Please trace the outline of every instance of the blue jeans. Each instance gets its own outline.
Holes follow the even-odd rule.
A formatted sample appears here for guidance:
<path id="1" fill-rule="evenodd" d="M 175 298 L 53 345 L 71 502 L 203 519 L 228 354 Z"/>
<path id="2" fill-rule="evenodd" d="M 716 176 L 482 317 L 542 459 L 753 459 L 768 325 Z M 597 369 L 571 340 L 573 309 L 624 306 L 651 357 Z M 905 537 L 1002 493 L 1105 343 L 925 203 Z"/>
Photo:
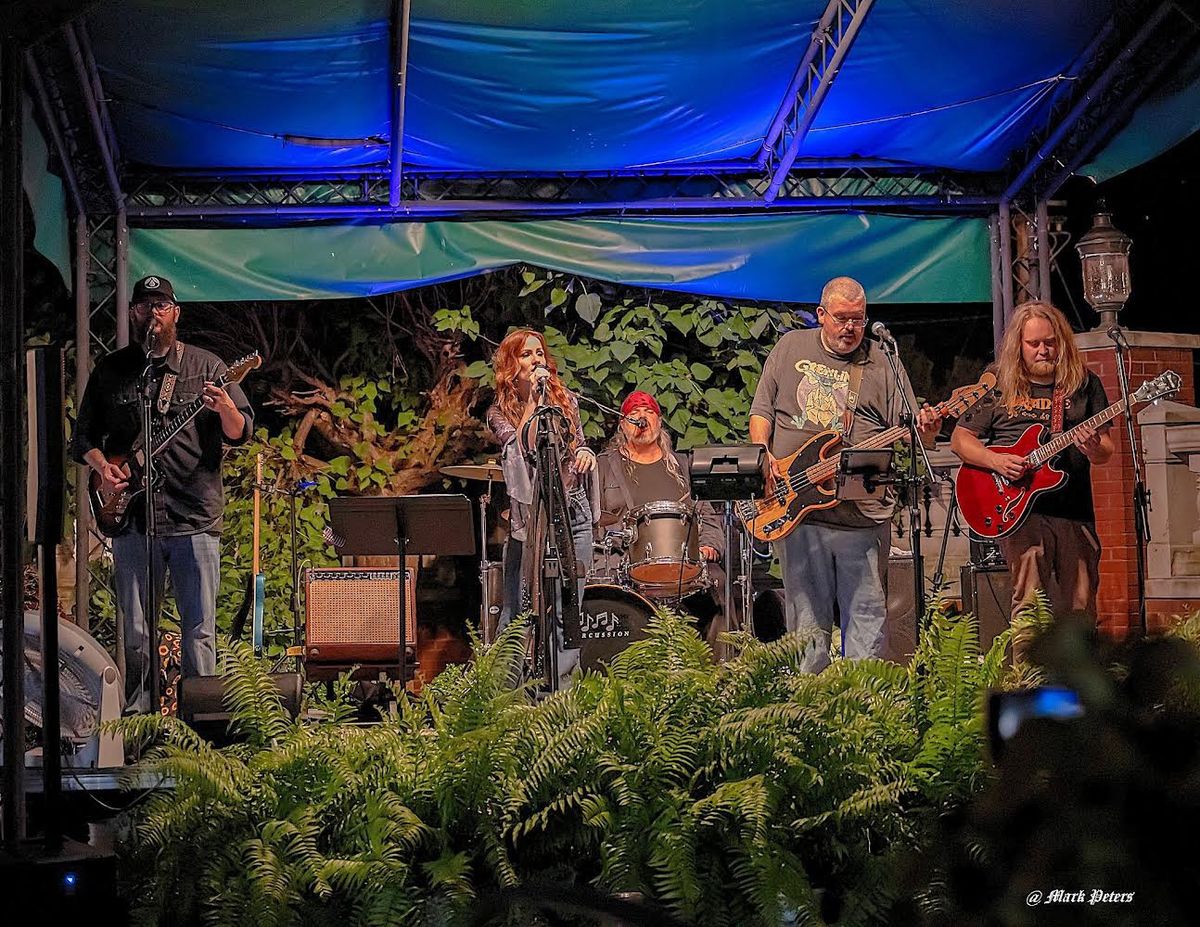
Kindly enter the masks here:
<path id="1" fill-rule="evenodd" d="M 586 490 L 578 489 L 569 493 L 570 521 L 578 573 L 578 600 L 582 608 L 586 576 L 592 570 L 593 544 L 592 514 Z M 524 598 L 522 586 L 524 543 L 510 537 L 505 545 L 503 553 L 504 598 L 497 629 L 502 631 L 521 609 Z M 562 647 L 561 629 L 555 627 L 555 640 L 558 658 L 560 683 L 565 685 L 578 666 L 580 654 L 578 649 L 566 649 Z"/>
<path id="2" fill-rule="evenodd" d="M 157 598 L 161 604 L 168 572 L 181 621 L 182 676 L 212 675 L 216 672 L 215 613 L 220 571 L 219 538 L 208 533 L 157 539 L 153 553 Z M 123 623 L 124 634 L 126 707 L 141 712 L 156 710 L 149 702 L 149 673 L 158 671 L 156 642 L 151 642 L 145 612 L 146 559 L 144 534 L 129 533 L 113 539 L 114 571 L 118 611 Z"/>
<path id="3" fill-rule="evenodd" d="M 886 602 L 881 571 L 887 565 L 887 551 L 890 540 L 890 524 L 886 523 L 875 528 L 839 528 L 805 522 L 776 545 L 783 573 L 787 630 L 812 638 L 813 642 L 806 650 L 802 664 L 803 671 L 816 673 L 828 666 L 835 602 L 839 613 L 843 657 L 850 659 L 880 657 L 885 651 Z"/>

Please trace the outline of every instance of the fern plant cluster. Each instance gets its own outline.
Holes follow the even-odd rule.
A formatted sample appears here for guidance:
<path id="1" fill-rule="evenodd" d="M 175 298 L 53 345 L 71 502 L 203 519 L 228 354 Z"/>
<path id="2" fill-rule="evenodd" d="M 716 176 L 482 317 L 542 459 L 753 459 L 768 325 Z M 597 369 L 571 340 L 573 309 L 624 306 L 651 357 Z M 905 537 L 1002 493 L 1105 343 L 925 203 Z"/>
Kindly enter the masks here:
<path id="1" fill-rule="evenodd" d="M 981 698 L 1001 678 L 1004 638 L 981 655 L 975 624 L 934 611 L 917 656 L 908 668 L 879 661 L 838 662 L 817 677 L 798 671 L 805 642 L 790 637 L 767 645 L 739 635 L 737 657 L 721 665 L 687 622 L 664 611 L 653 620 L 648 639 L 631 644 L 604 674 L 586 674 L 565 692 L 536 703 L 509 681 L 525 640 L 517 622 L 469 665 L 448 668 L 387 723 L 358 727 L 337 711 L 328 722 L 292 722 L 284 714 L 270 679 L 244 646 L 236 644 L 223 654 L 229 704 L 244 742 L 217 750 L 172 718 L 126 719 L 123 733 L 143 745 L 143 765 L 175 783 L 139 807 L 126 851 L 130 889 L 143 922 L 160 924 L 375 925 L 454 923 L 471 919 L 488 894 L 547 882 L 638 894 L 685 922 L 705 924 L 869 922 L 890 903 L 895 865 L 927 840 L 938 817 L 977 790 L 984 767 Z"/>

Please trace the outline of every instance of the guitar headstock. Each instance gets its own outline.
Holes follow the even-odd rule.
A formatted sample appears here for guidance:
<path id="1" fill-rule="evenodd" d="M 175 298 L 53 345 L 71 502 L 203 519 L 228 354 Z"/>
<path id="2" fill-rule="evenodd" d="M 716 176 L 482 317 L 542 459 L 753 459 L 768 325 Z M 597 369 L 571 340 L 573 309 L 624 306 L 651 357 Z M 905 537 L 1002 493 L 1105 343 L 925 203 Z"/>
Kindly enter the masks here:
<path id="1" fill-rule="evenodd" d="M 1152 402 L 1178 392 L 1182 384 L 1182 379 L 1177 373 L 1171 370 L 1167 370 L 1152 379 L 1140 385 L 1133 393 L 1131 398 L 1134 402 L 1143 403 Z"/>
<path id="2" fill-rule="evenodd" d="M 258 351 L 254 351 L 229 365 L 223 379 L 226 384 L 238 383 L 249 373 L 262 365 L 262 359 Z"/>
<path id="3" fill-rule="evenodd" d="M 959 416 L 976 404 L 995 388 L 997 380 L 996 375 L 990 371 L 985 371 L 976 383 L 958 388 L 953 391 L 950 398 L 936 406 L 936 411 L 941 415 L 949 417 L 955 417 Z"/>

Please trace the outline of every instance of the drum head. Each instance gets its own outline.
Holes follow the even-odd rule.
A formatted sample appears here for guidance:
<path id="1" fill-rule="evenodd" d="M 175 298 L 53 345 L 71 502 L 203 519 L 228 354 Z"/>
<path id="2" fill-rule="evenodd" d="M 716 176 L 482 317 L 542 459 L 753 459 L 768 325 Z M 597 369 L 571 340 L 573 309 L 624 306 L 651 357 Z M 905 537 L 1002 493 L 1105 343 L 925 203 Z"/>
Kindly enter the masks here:
<path id="1" fill-rule="evenodd" d="M 646 626 L 655 609 L 651 603 L 634 591 L 619 586 L 604 584 L 593 584 L 585 587 L 581 613 L 581 640 L 580 667 L 586 670 L 598 670 L 601 663 L 608 663 L 632 642 L 646 638 Z"/>

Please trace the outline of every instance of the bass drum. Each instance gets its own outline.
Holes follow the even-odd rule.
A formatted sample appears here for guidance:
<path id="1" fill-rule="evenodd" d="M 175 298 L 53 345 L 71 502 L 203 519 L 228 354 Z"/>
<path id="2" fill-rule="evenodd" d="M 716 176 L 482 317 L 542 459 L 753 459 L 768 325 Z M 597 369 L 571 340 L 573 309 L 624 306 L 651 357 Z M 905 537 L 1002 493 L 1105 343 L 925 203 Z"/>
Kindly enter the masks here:
<path id="1" fill-rule="evenodd" d="M 599 670 L 602 663 L 607 664 L 632 642 L 646 638 L 646 627 L 655 607 L 638 593 L 620 586 L 605 584 L 592 584 L 585 587 L 581 615 L 581 638 L 580 667 L 584 670 Z"/>

